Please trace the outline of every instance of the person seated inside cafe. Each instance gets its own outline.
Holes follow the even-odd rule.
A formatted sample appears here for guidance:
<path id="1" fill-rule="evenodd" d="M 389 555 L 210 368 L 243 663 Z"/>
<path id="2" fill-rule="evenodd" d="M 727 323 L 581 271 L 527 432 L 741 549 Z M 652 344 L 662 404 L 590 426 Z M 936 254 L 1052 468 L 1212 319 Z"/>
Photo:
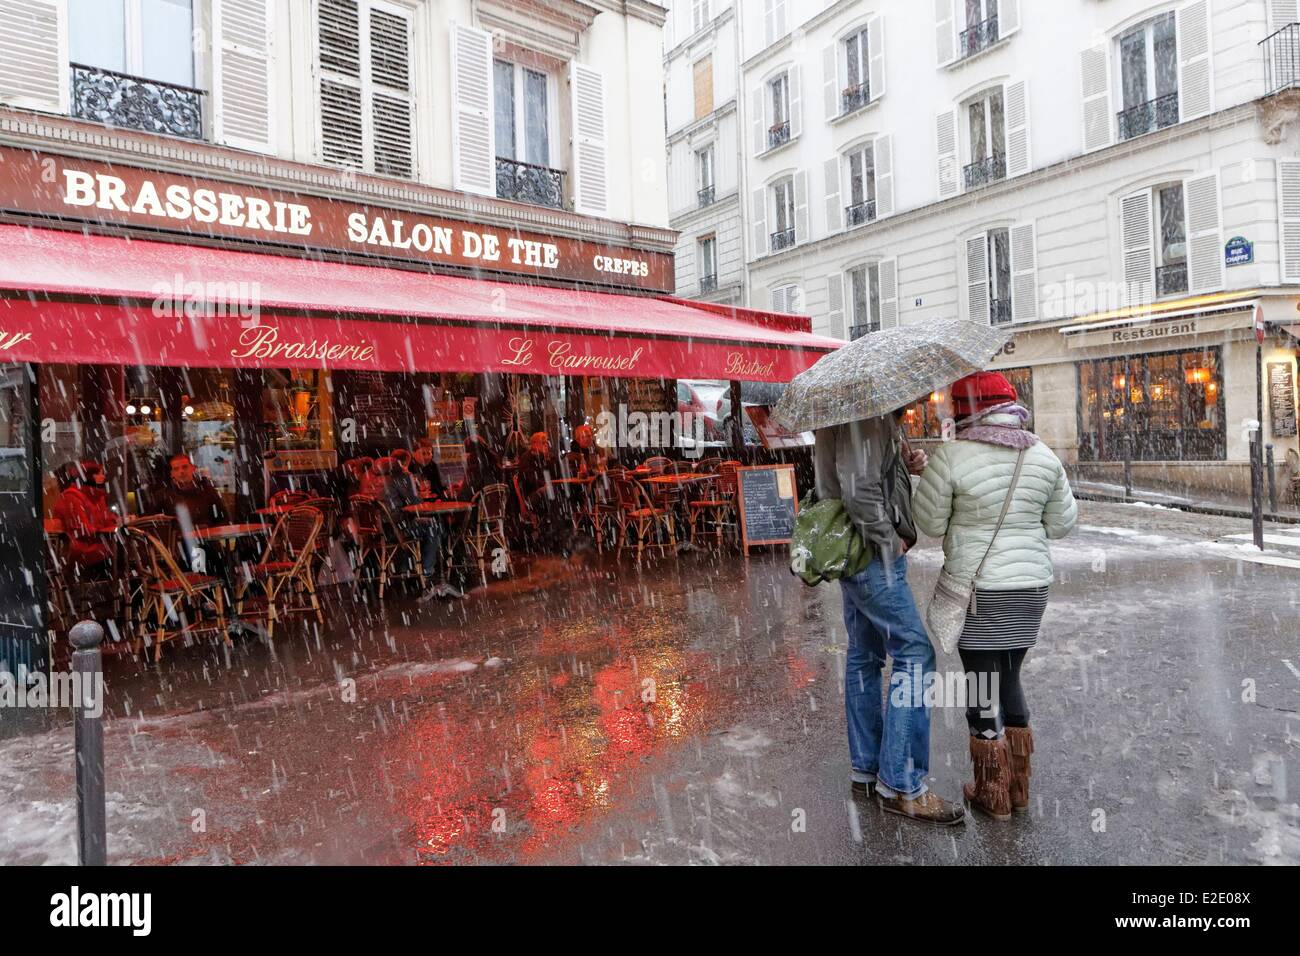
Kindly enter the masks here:
<path id="1" fill-rule="evenodd" d="M 607 465 L 607 451 L 596 444 L 594 430 L 591 425 L 583 423 L 574 430 L 573 450 L 569 453 L 579 464 L 578 472 L 583 477 L 594 476 L 604 472 Z"/>
<path id="2" fill-rule="evenodd" d="M 162 497 L 162 510 L 175 516 L 182 531 L 188 527 L 204 527 L 227 524 L 230 520 L 220 494 L 208 478 L 198 473 L 191 458 L 186 454 L 176 454 L 169 459 L 171 480 Z"/>
<path id="3" fill-rule="evenodd" d="M 546 485 L 549 480 L 560 476 L 558 461 L 551 447 L 549 438 L 545 432 L 540 431 L 532 434 L 528 450 L 521 457 L 518 471 L 521 487 L 525 496 L 529 496 Z"/>
<path id="4" fill-rule="evenodd" d="M 415 479 L 422 498 L 429 499 L 436 498 L 441 499 L 446 497 L 446 490 L 438 464 L 435 460 L 433 443 L 430 439 L 424 438 L 418 440 L 410 454 L 410 471 Z"/>
<path id="5" fill-rule="evenodd" d="M 467 436 L 464 443 L 465 453 L 465 477 L 458 490 L 458 499 L 464 501 L 472 501 L 475 495 L 484 488 L 502 482 L 502 471 L 500 460 L 481 435 L 473 434 Z"/>
<path id="6" fill-rule="evenodd" d="M 102 533 L 117 524 L 117 519 L 109 507 L 105 485 L 106 477 L 104 470 L 96 461 L 67 462 L 55 472 L 60 492 L 53 514 L 60 521 L 68 543 L 68 557 L 78 577 L 103 577 L 109 574 L 113 553 L 112 547 Z"/>
<path id="7" fill-rule="evenodd" d="M 440 523 L 435 519 L 422 519 L 405 510 L 408 506 L 418 504 L 421 499 L 413 476 L 403 468 L 396 456 L 388 456 L 375 459 L 374 474 L 384 482 L 382 495 L 377 496 L 385 505 L 395 524 L 405 536 L 420 542 L 422 571 L 428 588 L 420 600 L 426 600 L 432 597 L 461 596 L 446 583 L 434 582 L 439 560 L 442 536 Z"/>

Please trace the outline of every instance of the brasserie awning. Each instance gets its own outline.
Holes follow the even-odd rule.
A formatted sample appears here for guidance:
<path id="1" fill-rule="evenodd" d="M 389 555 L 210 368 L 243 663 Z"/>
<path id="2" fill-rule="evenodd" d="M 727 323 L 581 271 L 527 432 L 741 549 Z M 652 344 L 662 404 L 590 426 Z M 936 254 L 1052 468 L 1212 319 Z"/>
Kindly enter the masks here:
<path id="1" fill-rule="evenodd" d="M 330 368 L 387 371 L 508 372 L 534 374 L 787 381 L 841 342 L 812 334 L 806 317 L 731 308 L 676 299 L 559 288 L 189 245 L 3 224 L 0 228 L 0 361 L 230 367 Z"/>

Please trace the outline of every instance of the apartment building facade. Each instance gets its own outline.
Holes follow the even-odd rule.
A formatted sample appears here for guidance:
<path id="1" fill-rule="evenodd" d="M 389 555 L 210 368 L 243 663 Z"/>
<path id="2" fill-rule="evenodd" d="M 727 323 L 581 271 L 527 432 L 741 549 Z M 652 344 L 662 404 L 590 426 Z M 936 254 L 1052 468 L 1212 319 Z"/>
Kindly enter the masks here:
<path id="1" fill-rule="evenodd" d="M 844 339 L 951 314 L 1008 327 L 1013 338 L 998 358 L 1032 406 L 1036 429 L 1073 468 L 1104 477 L 1130 455 L 1141 474 L 1194 487 L 1242 490 L 1248 481 L 1246 420 L 1256 419 L 1256 368 L 1263 378 L 1263 432 L 1279 458 L 1295 451 L 1296 326 L 1300 268 L 1296 103 L 1296 4 L 1285 0 L 1064 0 L 1050 4 L 1016 0 L 804 0 L 756 0 L 737 9 L 746 303 L 812 315 L 817 331 Z M 944 395 L 908 411 L 915 436 L 937 436 Z M 1266 321 L 1261 361 L 1256 363 L 1255 304 Z"/>

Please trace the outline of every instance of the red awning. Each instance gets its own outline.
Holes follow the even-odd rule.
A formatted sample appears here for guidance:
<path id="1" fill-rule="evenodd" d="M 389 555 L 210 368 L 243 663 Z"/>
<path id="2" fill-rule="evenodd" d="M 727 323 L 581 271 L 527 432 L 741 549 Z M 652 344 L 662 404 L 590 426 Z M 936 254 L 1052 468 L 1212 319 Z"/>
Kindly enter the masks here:
<path id="1" fill-rule="evenodd" d="M 656 298 L 570 290 L 209 248 L 8 225 L 0 227 L 0 361 L 206 366 L 318 367 L 396 371 L 495 371 L 525 373 L 787 381 L 841 342 L 811 334 L 807 318 Z"/>

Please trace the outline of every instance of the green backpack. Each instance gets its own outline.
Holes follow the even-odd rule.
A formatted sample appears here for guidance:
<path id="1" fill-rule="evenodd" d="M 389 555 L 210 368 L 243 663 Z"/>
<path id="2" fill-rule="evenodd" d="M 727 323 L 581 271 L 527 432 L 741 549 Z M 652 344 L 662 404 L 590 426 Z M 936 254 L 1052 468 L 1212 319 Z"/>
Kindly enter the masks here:
<path id="1" fill-rule="evenodd" d="M 862 538 L 839 499 L 816 501 L 798 513 L 790 545 L 790 571 L 810 586 L 859 573 L 867 566 L 872 558 L 872 549 Z"/>

